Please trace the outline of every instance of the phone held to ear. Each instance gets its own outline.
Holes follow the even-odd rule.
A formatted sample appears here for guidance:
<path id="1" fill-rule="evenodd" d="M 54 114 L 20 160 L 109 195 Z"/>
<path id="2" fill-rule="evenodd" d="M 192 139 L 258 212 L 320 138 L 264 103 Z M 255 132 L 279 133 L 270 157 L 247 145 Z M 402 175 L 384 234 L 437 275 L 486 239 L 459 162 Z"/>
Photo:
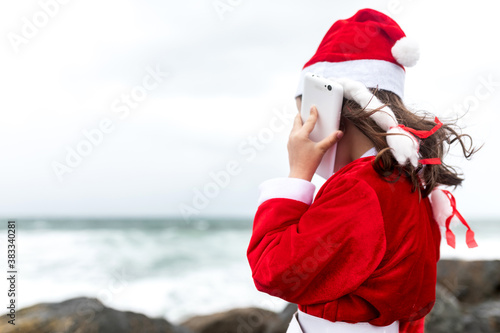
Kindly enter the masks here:
<path id="1" fill-rule="evenodd" d="M 343 100 L 343 87 L 339 84 L 332 80 L 324 78 L 312 73 L 306 73 L 304 81 L 304 86 L 301 105 L 301 118 L 304 123 L 309 116 L 311 107 L 315 105 L 318 111 L 318 118 L 314 128 L 309 137 L 313 142 L 318 142 L 339 129 L 341 111 Z M 324 155 L 321 162 L 316 170 L 316 174 L 326 179 L 333 175 L 337 145 L 333 145 Z"/>

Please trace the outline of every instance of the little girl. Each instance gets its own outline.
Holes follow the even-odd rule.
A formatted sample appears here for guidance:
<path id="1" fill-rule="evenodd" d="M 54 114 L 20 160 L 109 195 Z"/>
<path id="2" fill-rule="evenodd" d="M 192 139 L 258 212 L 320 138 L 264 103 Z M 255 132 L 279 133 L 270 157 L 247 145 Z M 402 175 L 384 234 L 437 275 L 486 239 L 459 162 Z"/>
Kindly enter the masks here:
<path id="1" fill-rule="evenodd" d="M 318 116 L 315 107 L 304 124 L 298 113 L 288 143 L 290 170 L 289 177 L 268 180 L 260 185 L 260 197 L 247 254 L 257 289 L 299 305 L 287 332 L 321 333 L 326 332 L 424 332 L 424 316 L 429 313 L 435 302 L 436 264 L 440 257 L 441 225 L 444 230 L 448 244 L 454 247 L 455 239 L 449 227 L 452 216 L 457 216 L 468 229 L 466 239 L 469 247 L 477 246 L 473 233 L 456 209 L 453 196 L 437 186 L 459 186 L 462 181 L 453 168 L 441 162 L 449 144 L 456 142 L 460 144 L 467 159 L 476 151 L 465 146 L 462 135 L 458 134 L 452 125 L 441 123 L 437 117 L 412 113 L 403 103 L 405 66 L 413 66 L 418 59 L 418 48 L 405 35 L 396 22 L 382 13 L 364 8 L 348 19 L 335 22 L 322 41 L 316 53 L 303 69 L 296 98 L 300 110 L 303 76 L 309 72 L 334 79 L 344 87 L 344 101 L 341 120 L 341 129 L 320 142 L 313 142 L 309 138 Z M 313 200 L 315 187 L 310 181 L 325 152 L 336 143 L 337 147 L 334 174 L 323 185 Z"/>

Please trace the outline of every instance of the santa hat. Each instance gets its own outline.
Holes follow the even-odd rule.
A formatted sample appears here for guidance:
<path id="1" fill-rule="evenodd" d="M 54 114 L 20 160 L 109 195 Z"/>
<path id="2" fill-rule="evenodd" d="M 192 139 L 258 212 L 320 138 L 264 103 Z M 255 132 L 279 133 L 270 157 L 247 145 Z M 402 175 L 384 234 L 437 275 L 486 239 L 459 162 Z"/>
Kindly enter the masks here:
<path id="1" fill-rule="evenodd" d="M 415 131 L 398 124 L 395 116 L 391 109 L 379 101 L 367 88 L 376 88 L 390 91 L 403 98 L 405 71 L 404 66 L 411 66 L 415 65 L 419 57 L 418 45 L 408 38 L 396 22 L 383 13 L 370 9 L 362 9 L 351 18 L 335 22 L 324 37 L 314 56 L 303 67 L 295 97 L 302 95 L 305 74 L 309 72 L 325 77 L 334 79 L 344 87 L 344 97 L 355 101 L 367 111 L 380 109 L 370 116 L 383 130 L 390 134 L 399 134 L 387 136 L 387 142 L 395 158 L 399 164 L 404 165 L 409 162 L 416 167 L 420 164 L 434 164 L 441 162 L 437 159 L 418 160 L 419 138 L 427 137 L 436 131 L 442 125 L 438 120 L 435 128 L 428 132 Z"/>
<path id="2" fill-rule="evenodd" d="M 398 24 L 388 16 L 372 9 L 362 9 L 349 19 L 336 21 L 326 34 L 313 57 L 304 65 L 295 97 L 302 95 L 303 81 L 306 73 L 311 72 L 326 77 L 342 77 L 361 82 L 368 88 L 377 88 L 391 91 L 402 98 L 404 90 L 405 66 L 410 67 L 415 65 L 419 57 L 419 50 L 416 42 L 408 38 Z"/>

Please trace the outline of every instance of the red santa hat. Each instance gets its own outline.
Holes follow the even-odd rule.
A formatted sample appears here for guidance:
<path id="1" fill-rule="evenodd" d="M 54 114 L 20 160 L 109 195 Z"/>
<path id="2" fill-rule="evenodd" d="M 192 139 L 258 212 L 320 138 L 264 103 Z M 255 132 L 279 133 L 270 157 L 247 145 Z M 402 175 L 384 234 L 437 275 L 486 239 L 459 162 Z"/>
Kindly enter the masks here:
<path id="1" fill-rule="evenodd" d="M 345 98 L 353 100 L 368 111 L 378 109 L 382 112 L 374 112 L 370 117 L 385 131 L 390 134 L 399 134 L 387 136 L 387 142 L 395 158 L 401 166 L 409 162 L 417 168 L 418 164 L 435 164 L 441 161 L 434 159 L 418 160 L 419 142 L 415 137 L 424 138 L 435 132 L 441 125 L 439 121 L 434 129 L 428 133 L 418 133 L 398 124 L 395 116 L 391 109 L 383 105 L 367 88 L 377 88 L 393 92 L 402 98 L 404 89 L 405 71 L 404 66 L 411 66 L 415 65 L 419 57 L 418 45 L 407 37 L 398 24 L 386 15 L 371 9 L 362 9 L 351 18 L 335 22 L 325 36 L 313 57 L 307 62 L 303 68 L 295 97 L 302 95 L 305 74 L 311 72 L 321 76 L 333 79 L 343 86 Z"/>
<path id="2" fill-rule="evenodd" d="M 408 38 L 398 24 L 388 16 L 372 9 L 361 9 L 351 18 L 336 21 L 327 32 L 313 57 L 304 65 L 295 97 L 302 95 L 303 81 L 306 73 L 311 72 L 325 77 L 348 78 L 362 83 L 369 88 L 377 88 L 391 91 L 402 98 L 404 90 L 405 66 L 410 67 L 415 65 L 419 58 L 419 48 L 416 42 Z"/>

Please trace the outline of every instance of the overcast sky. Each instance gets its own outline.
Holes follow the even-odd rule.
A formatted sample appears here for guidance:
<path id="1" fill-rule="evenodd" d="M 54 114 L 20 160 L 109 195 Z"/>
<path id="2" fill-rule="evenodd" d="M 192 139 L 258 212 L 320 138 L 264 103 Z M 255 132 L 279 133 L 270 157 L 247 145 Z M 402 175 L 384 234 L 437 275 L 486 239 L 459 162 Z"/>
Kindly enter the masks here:
<path id="1" fill-rule="evenodd" d="M 465 185 L 454 192 L 460 209 L 466 218 L 500 217 L 498 168 L 500 161 L 498 131 L 500 96 L 499 4 L 495 1 L 320 1 L 206 0 L 202 1 L 118 0 L 99 1 L 95 0 L 31 0 L 0 3 L 1 43 L 0 82 L 2 90 L 0 132 L 0 215 L 11 218 L 55 216 L 106 216 L 149 217 L 191 215 L 253 216 L 255 210 L 259 183 L 271 177 L 288 176 L 286 143 L 295 110 L 293 97 L 301 68 L 314 53 L 325 33 L 335 20 L 352 16 L 357 10 L 368 6 L 391 15 L 409 35 L 421 43 L 421 62 L 407 71 L 406 102 L 444 117 L 462 116 L 461 123 L 483 149 L 472 161 L 449 160 L 460 167 L 466 175 Z M 323 179 L 314 178 L 318 190 Z"/>

